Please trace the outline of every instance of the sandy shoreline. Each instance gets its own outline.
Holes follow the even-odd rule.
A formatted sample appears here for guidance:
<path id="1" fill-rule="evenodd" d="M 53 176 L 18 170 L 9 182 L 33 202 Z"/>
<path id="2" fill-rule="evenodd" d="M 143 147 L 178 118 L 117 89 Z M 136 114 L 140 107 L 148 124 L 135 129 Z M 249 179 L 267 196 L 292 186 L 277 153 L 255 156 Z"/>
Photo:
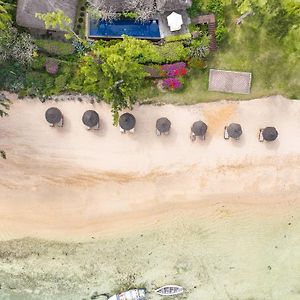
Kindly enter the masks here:
<path id="1" fill-rule="evenodd" d="M 135 135 L 121 135 L 118 128 L 112 126 L 109 106 L 102 104 L 91 104 L 87 102 L 41 102 L 37 100 L 13 100 L 10 116 L 0 121 L 1 145 L 7 152 L 8 159 L 0 162 L 1 167 L 0 198 L 1 239 L 9 239 L 14 237 L 33 236 L 64 240 L 67 235 L 71 237 L 110 233 L 156 224 L 172 217 L 173 212 L 184 210 L 188 214 L 194 206 L 218 202 L 224 198 L 238 205 L 243 202 L 231 199 L 251 199 L 248 203 L 255 206 L 264 198 L 278 204 L 286 193 L 298 193 L 300 185 L 300 141 L 297 137 L 300 117 L 300 103 L 275 96 L 270 98 L 241 102 L 223 102 L 185 106 L 136 106 L 133 111 L 137 121 Z M 49 128 L 44 119 L 44 111 L 53 104 L 61 109 L 65 117 L 65 128 Z M 80 121 L 83 111 L 94 108 L 99 113 L 101 125 L 99 132 L 87 132 Z M 208 134 L 206 142 L 189 142 L 190 125 L 199 118 L 208 123 Z M 222 128 L 232 122 L 241 122 L 243 129 L 243 135 L 240 141 L 224 141 Z M 259 128 L 269 125 L 276 127 L 279 132 L 279 139 L 273 143 L 258 143 L 257 136 Z M 172 121 L 171 136 L 156 137 L 155 132 L 155 120 L 165 115 Z"/>
<path id="2" fill-rule="evenodd" d="M 8 160 L 0 160 L 0 299 L 63 299 L 92 299 L 93 293 L 114 293 L 133 287 L 145 287 L 150 293 L 148 299 L 161 299 L 153 294 L 154 289 L 170 282 L 184 286 L 186 293 L 178 299 L 252 300 L 300 300 L 300 238 L 300 141 L 299 137 L 300 103 L 276 96 L 244 102 L 224 102 L 201 104 L 193 106 L 136 106 L 133 111 L 137 121 L 136 133 L 132 135 L 121 135 L 118 129 L 111 125 L 110 109 L 107 105 L 73 101 L 41 103 L 37 100 L 13 100 L 9 118 L 0 119 L 0 148 L 6 149 Z M 49 128 L 44 119 L 44 110 L 53 105 L 59 107 L 65 115 L 65 128 Z M 87 132 L 81 123 L 81 116 L 86 109 L 96 109 L 100 116 L 101 128 L 100 132 Z M 208 123 L 207 141 L 191 143 L 189 139 L 190 125 L 199 118 Z M 259 143 L 257 139 L 258 129 L 267 125 L 276 126 L 280 138 L 274 143 Z M 224 141 L 223 128 L 231 122 L 240 122 L 244 132 L 241 141 Z M 155 132 L 155 120 L 163 115 L 172 121 L 171 136 L 156 137 Z"/>

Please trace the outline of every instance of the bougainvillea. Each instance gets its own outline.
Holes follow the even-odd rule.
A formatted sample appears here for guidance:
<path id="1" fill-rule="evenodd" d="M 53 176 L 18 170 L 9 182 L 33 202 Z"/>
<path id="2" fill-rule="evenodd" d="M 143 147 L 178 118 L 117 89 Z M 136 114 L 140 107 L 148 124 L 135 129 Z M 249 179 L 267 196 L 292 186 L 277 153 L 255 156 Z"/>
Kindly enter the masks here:
<path id="1" fill-rule="evenodd" d="M 161 68 L 161 76 L 164 77 L 177 77 L 184 76 L 187 74 L 186 63 L 182 62 L 178 62 L 178 63 L 162 65 Z"/>
<path id="2" fill-rule="evenodd" d="M 182 85 L 179 79 L 177 78 L 171 77 L 173 78 L 167 78 L 163 80 L 163 87 L 168 89 L 175 90 L 179 89 L 183 86 Z"/>

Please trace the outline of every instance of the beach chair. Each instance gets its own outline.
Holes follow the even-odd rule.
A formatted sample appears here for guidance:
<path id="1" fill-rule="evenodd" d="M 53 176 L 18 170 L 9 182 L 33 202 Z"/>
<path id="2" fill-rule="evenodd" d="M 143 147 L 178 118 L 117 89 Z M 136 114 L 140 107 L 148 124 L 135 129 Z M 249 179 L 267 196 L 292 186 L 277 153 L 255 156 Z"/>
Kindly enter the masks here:
<path id="1" fill-rule="evenodd" d="M 200 139 L 204 141 L 206 137 L 206 134 L 205 134 L 201 136 L 200 135 Z"/>
<path id="2" fill-rule="evenodd" d="M 135 128 L 131 128 L 133 129 L 129 130 L 130 133 L 133 134 L 134 134 L 135 130 Z"/>
<path id="3" fill-rule="evenodd" d="M 50 124 L 49 127 L 54 127 L 56 125 L 54 124 Z"/>
<path id="4" fill-rule="evenodd" d="M 191 131 L 190 136 L 191 141 L 194 142 L 196 139 L 196 137 L 195 133 Z"/>
<path id="5" fill-rule="evenodd" d="M 61 120 L 58 124 L 58 127 L 63 127 L 64 125 L 64 118 L 62 115 Z"/>
<path id="6" fill-rule="evenodd" d="M 227 130 L 227 126 L 225 126 L 224 129 L 224 139 L 227 140 L 229 139 L 229 135 Z"/>
<path id="7" fill-rule="evenodd" d="M 156 135 L 159 136 L 161 135 L 161 133 L 157 128 L 156 130 Z"/>
<path id="8" fill-rule="evenodd" d="M 163 135 L 169 135 L 169 131 L 167 131 L 163 133 L 165 134 Z"/>
<path id="9" fill-rule="evenodd" d="M 124 134 L 125 132 L 125 130 L 123 128 L 119 127 L 121 133 Z"/>
<path id="10" fill-rule="evenodd" d="M 263 142 L 264 141 L 263 134 L 263 130 L 262 127 L 259 131 L 259 142 Z"/>

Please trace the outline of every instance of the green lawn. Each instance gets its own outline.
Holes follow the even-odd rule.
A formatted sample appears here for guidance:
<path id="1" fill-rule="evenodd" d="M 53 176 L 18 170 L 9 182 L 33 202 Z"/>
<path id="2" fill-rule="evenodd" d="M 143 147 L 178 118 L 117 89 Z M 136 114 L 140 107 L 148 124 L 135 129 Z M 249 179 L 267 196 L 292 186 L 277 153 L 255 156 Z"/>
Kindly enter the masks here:
<path id="1" fill-rule="evenodd" d="M 264 27 L 259 25 L 256 16 L 251 16 L 246 19 L 242 25 L 236 26 L 234 20 L 237 18 L 238 14 L 232 11 L 231 7 L 227 7 L 227 23 L 229 30 L 229 34 L 227 42 L 217 52 L 212 54 L 207 63 L 208 65 L 207 69 L 196 71 L 196 74 L 191 75 L 184 91 L 175 93 L 160 93 L 151 88 L 142 93 L 140 98 L 147 97 L 147 101 L 163 103 L 189 104 L 201 102 L 214 101 L 222 99 L 248 99 L 277 94 L 282 94 L 290 98 L 300 99 L 300 72 L 299 53 L 297 54 L 296 49 L 289 49 L 300 43 L 299 40 L 292 45 L 285 44 L 276 40 L 267 34 Z M 247 95 L 208 92 L 208 72 L 210 68 L 252 72 L 252 85 L 251 94 Z"/>

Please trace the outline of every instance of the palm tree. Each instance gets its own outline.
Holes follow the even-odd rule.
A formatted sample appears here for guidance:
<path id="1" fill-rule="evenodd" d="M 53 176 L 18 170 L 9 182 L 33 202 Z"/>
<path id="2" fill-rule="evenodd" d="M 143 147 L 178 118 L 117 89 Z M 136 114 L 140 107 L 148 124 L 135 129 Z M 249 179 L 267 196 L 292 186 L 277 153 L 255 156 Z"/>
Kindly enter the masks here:
<path id="1" fill-rule="evenodd" d="M 10 11 L 13 7 L 13 5 L 9 3 L 7 3 L 7 0 L 0 0 L 0 30 L 1 30 L 5 29 L 7 25 L 11 20 L 11 16 Z"/>

